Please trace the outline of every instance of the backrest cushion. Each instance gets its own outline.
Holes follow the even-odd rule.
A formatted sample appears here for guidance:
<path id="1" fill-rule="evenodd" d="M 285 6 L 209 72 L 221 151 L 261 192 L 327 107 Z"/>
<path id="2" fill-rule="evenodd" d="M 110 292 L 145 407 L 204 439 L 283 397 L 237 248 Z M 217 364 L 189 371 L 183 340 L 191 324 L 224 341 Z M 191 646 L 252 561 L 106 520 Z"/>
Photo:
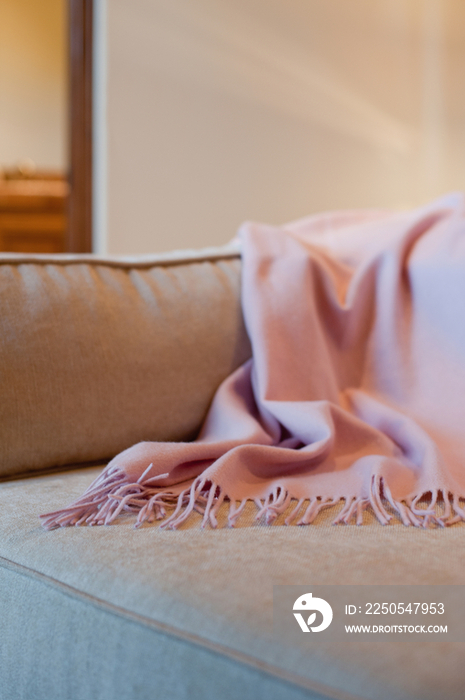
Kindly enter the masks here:
<path id="1" fill-rule="evenodd" d="M 106 459 L 140 440 L 186 440 L 194 438 L 204 418 L 216 388 L 225 377 L 250 356 L 250 346 L 243 323 L 240 304 L 240 259 L 237 249 L 212 249 L 197 253 L 185 253 L 138 260 L 107 260 L 85 256 L 33 256 L 9 254 L 0 255 L 0 477 L 65 465 Z"/>

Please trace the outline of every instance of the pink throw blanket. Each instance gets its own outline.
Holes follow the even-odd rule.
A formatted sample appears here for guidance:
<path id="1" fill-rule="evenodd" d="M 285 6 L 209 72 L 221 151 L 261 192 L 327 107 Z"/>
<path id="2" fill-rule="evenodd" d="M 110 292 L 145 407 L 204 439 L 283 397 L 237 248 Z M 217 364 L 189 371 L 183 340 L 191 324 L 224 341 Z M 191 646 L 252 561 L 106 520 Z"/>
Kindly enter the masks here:
<path id="1" fill-rule="evenodd" d="M 371 508 L 383 525 L 396 516 L 406 525 L 449 525 L 465 519 L 465 379 L 465 210 L 462 196 L 452 194 L 416 211 L 396 213 L 381 211 L 331 213 L 312 217 L 281 228 L 249 223 L 241 228 L 243 271 L 242 307 L 254 357 L 226 379 L 217 391 L 198 439 L 190 443 L 140 443 L 116 456 L 80 499 L 63 510 L 42 516 L 44 527 L 111 523 L 123 510 L 138 513 L 136 525 L 163 518 L 162 526 L 177 528 L 195 509 L 203 512 L 203 523 L 216 527 L 218 509 L 225 499 L 229 502 L 229 524 L 233 526 L 248 500 L 252 499 L 268 524 L 285 512 L 285 523 L 310 524 L 322 508 L 343 502 L 334 522 L 362 522 L 364 508 Z"/>

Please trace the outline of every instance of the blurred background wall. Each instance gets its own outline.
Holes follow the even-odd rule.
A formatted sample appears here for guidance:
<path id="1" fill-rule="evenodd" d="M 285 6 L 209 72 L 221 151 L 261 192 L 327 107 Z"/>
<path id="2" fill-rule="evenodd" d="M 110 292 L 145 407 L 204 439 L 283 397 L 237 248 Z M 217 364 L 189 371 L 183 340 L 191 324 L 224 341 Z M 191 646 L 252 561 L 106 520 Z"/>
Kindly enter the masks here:
<path id="1" fill-rule="evenodd" d="M 96 0 L 96 195 L 96 252 L 135 254 L 178 248 L 225 244 L 243 220 L 250 219 L 279 224 L 320 210 L 365 207 L 403 207 L 416 205 L 452 189 L 465 189 L 465 92 L 462 85 L 465 65 L 465 3 L 458 0 L 187 0 Z"/>
<path id="2" fill-rule="evenodd" d="M 65 14 L 66 0 L 0 0 L 0 168 L 12 168 L 26 159 L 34 162 L 38 169 L 64 171 L 67 166 L 67 43 Z"/>

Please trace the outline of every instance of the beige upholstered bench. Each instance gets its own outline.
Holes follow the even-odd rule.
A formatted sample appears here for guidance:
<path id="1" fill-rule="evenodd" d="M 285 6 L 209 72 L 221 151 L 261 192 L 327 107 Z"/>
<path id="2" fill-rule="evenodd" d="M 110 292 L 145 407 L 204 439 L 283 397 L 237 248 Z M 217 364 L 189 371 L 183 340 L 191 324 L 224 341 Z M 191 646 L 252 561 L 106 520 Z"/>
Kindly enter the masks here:
<path id="1" fill-rule="evenodd" d="M 419 530 L 396 524 L 383 527 L 366 512 L 364 526 L 332 526 L 328 510 L 310 527 L 284 527 L 256 522 L 253 503 L 235 529 L 201 530 L 195 517 L 177 531 L 160 530 L 156 524 L 134 530 L 130 515 L 107 527 L 84 527 L 45 532 L 37 515 L 60 507 L 82 493 L 110 456 L 140 440 L 183 440 L 195 437 L 217 386 L 229 373 L 247 359 L 251 352 L 240 309 L 240 258 L 237 249 L 228 248 L 125 261 L 105 260 L 83 256 L 36 257 L 3 254 L 0 260 L 0 670 L 0 700 L 50 700 L 247 699 L 288 700 L 330 698 L 376 700 L 457 700 L 464 697 L 464 645 L 456 643 L 381 644 L 361 642 L 335 648 L 323 642 L 311 656 L 291 645 L 282 646 L 272 632 L 273 584 L 427 584 L 465 584 L 465 530 L 461 524 L 445 530 Z"/>

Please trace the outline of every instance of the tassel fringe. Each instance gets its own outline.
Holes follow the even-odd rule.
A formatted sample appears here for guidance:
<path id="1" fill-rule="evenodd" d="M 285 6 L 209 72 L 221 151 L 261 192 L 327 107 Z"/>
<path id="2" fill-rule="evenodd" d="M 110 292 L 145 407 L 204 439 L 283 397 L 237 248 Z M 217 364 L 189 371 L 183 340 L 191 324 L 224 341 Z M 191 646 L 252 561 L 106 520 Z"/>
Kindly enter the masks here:
<path id="1" fill-rule="evenodd" d="M 249 498 L 238 502 L 229 498 L 218 486 L 203 476 L 199 476 L 189 487 L 177 494 L 169 490 L 164 491 L 157 487 L 157 481 L 166 478 L 167 474 L 150 477 L 152 463 L 137 481 L 129 484 L 125 473 L 116 467 L 104 471 L 74 503 L 63 509 L 40 516 L 43 527 L 47 530 L 68 526 L 95 525 L 110 525 L 122 512 L 137 513 L 135 528 L 161 519 L 160 529 L 178 529 L 195 511 L 203 516 L 201 527 L 209 526 L 215 529 L 218 525 L 217 514 L 224 501 L 229 500 L 228 526 L 234 528 L 244 509 Z M 436 489 L 397 501 L 393 497 L 387 484 L 382 477 L 373 475 L 368 497 L 319 496 L 308 499 L 300 499 L 285 520 L 284 524 L 308 525 L 314 522 L 321 511 L 344 501 L 343 505 L 332 524 L 349 524 L 354 520 L 357 525 L 363 525 L 363 512 L 369 507 L 382 525 L 386 525 L 396 516 L 404 525 L 427 528 L 433 526 L 446 527 L 465 520 L 465 505 L 459 502 L 465 498 L 444 489 Z M 280 486 L 275 486 L 265 499 L 254 499 L 258 510 L 256 520 L 263 520 L 270 526 L 279 516 L 288 510 L 293 499 L 291 493 Z"/>

